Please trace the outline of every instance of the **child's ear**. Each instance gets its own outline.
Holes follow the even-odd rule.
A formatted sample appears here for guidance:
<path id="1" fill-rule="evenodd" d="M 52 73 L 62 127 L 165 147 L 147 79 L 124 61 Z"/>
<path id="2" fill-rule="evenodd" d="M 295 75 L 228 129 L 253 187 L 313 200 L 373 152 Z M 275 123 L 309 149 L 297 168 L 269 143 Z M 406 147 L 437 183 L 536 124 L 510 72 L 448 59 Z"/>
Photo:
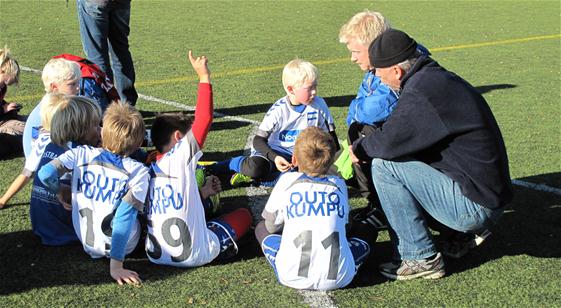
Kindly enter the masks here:
<path id="1" fill-rule="evenodd" d="M 182 139 L 183 135 L 179 130 L 175 130 L 173 134 L 174 141 L 177 142 Z"/>
<path id="2" fill-rule="evenodd" d="M 54 83 L 50 83 L 49 86 L 50 91 L 51 89 L 51 93 L 55 93 L 58 88 L 58 86 Z"/>
<path id="3" fill-rule="evenodd" d="M 294 94 L 294 90 L 293 86 L 287 86 L 286 88 L 286 92 L 290 94 Z"/>
<path id="4" fill-rule="evenodd" d="M 298 162 L 297 161 L 296 156 L 293 155 L 291 161 L 293 167 L 297 167 L 298 166 Z"/>

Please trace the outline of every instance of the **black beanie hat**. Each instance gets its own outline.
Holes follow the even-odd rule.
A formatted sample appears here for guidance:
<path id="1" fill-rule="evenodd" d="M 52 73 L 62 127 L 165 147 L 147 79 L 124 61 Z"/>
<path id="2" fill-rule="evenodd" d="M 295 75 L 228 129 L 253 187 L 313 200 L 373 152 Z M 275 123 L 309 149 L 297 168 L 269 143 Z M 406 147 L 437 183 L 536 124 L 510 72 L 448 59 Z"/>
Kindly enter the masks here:
<path id="1" fill-rule="evenodd" d="M 416 52 L 417 44 L 415 40 L 405 33 L 399 30 L 393 29 L 389 29 L 376 38 L 369 47 L 369 59 L 372 66 L 376 68 L 386 68 L 404 61 L 411 57 Z"/>

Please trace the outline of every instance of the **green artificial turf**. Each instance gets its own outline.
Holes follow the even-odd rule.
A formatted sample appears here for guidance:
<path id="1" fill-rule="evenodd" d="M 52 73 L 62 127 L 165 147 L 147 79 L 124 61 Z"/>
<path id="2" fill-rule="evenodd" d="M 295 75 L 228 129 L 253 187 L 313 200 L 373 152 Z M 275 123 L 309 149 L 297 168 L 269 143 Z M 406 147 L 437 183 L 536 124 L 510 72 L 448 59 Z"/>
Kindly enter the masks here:
<path id="1" fill-rule="evenodd" d="M 136 0 L 132 2 L 130 45 L 137 73 L 137 89 L 141 93 L 194 107 L 197 81 L 187 59 L 188 49 L 209 56 L 212 73 L 216 112 L 260 121 L 271 104 L 283 95 L 281 75 L 283 65 L 296 56 L 316 63 L 320 71 L 318 94 L 326 99 L 336 122 L 339 138 L 344 139 L 347 107 L 362 80 L 362 73 L 350 60 L 346 47 L 338 42 L 338 29 L 353 14 L 366 8 L 381 11 L 395 27 L 404 30 L 433 52 L 434 59 L 470 82 L 482 92 L 495 114 L 507 145 L 512 179 L 561 188 L 560 23 L 560 1 L 168 1 Z M 297 291 L 278 285 L 275 276 L 252 237 L 243 243 L 240 255 L 234 261 L 190 269 L 181 269 L 152 265 L 139 250 L 126 263 L 145 280 L 141 287 L 117 286 L 108 276 L 108 260 L 91 260 L 80 247 L 43 247 L 31 231 L 28 212 L 30 189 L 29 185 L 13 199 L 8 207 L 0 211 L 0 306 L 136 306 L 143 305 L 276 306 L 281 307 L 306 305 Z M 436 281 L 387 282 L 376 271 L 377 264 L 392 257 L 387 232 L 381 233 L 369 259 L 349 287 L 327 293 L 336 305 L 341 307 L 372 306 L 482 306 L 561 307 L 561 238 L 561 196 L 515 186 L 515 198 L 485 245 L 459 260 L 446 260 L 448 276 Z M 8 45 L 22 66 L 41 69 L 51 56 L 62 53 L 82 54 L 75 2 L 55 1 L 0 1 L 0 45 Z M 254 125 L 229 118 L 217 119 L 207 140 L 204 160 L 218 160 L 242 153 Z M 19 86 L 9 88 L 6 100 L 24 103 L 23 114 L 30 112 L 44 92 L 39 74 L 23 71 Z M 23 167 L 23 158 L 0 161 L 0 193 L 4 192 Z M 149 123 L 157 111 L 181 111 L 175 107 L 140 99 L 137 105 Z M 226 191 L 222 197 L 226 208 L 246 205 L 249 201 L 243 188 Z M 365 200 L 352 198 L 353 207 L 364 206 Z"/>

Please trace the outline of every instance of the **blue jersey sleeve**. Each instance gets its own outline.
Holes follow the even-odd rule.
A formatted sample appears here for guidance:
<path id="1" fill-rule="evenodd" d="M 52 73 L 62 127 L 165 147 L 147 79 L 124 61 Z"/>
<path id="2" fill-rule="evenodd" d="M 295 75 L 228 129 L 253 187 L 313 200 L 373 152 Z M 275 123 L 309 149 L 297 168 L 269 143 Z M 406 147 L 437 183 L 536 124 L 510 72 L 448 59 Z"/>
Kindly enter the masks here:
<path id="1" fill-rule="evenodd" d="M 123 200 L 122 200 L 118 207 L 113 220 L 111 243 L 111 249 L 110 254 L 111 258 L 116 260 L 123 261 L 125 255 L 126 245 L 137 216 L 138 211 L 135 207 Z"/>
<path id="2" fill-rule="evenodd" d="M 371 72 L 366 74 L 366 75 L 362 83 L 357 96 L 351 103 L 349 107 L 349 111 L 347 119 L 347 125 L 357 122 L 370 125 L 386 121 L 397 104 L 398 95 L 387 86 L 388 85 L 383 84 L 380 79 Z"/>

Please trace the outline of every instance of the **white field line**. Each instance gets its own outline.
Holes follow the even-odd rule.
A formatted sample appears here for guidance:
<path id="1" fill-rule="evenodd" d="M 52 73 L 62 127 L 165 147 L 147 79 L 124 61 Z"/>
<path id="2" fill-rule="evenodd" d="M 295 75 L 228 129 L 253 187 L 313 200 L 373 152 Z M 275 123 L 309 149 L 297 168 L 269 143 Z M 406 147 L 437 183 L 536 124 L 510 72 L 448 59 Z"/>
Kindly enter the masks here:
<path id="1" fill-rule="evenodd" d="M 195 109 L 194 107 L 177 102 L 169 100 L 162 99 L 155 97 L 138 93 L 139 98 L 148 101 L 160 103 L 175 107 L 187 111 L 194 111 Z M 248 123 L 255 125 L 259 125 L 261 122 L 244 118 L 243 117 L 231 116 L 216 112 L 215 111 L 214 117 L 227 119 L 241 122 Z M 32 73 L 41 74 L 41 70 L 39 70 L 23 66 L 19 66 L 23 71 L 32 72 Z"/>
<path id="2" fill-rule="evenodd" d="M 314 308 L 332 308 L 337 307 L 331 298 L 326 291 L 315 291 L 303 290 L 299 290 L 298 293 L 302 296 L 305 303 Z"/>
<path id="3" fill-rule="evenodd" d="M 531 189 L 550 193 L 561 195 L 561 189 L 559 188 L 552 187 L 544 184 L 537 184 L 523 181 L 515 179 L 511 181 L 513 184 Z"/>

